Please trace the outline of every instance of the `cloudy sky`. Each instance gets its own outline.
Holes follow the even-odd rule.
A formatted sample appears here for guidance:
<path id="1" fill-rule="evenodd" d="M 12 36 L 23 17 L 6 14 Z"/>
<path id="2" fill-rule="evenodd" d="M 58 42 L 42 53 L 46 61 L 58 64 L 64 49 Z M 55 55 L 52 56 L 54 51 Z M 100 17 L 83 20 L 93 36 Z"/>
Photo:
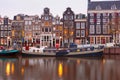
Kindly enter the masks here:
<path id="1" fill-rule="evenodd" d="M 67 7 L 71 7 L 73 11 L 77 14 L 79 13 L 83 13 L 86 14 L 87 12 L 87 1 L 89 0 L 0 0 L 0 14 L 2 17 L 7 16 L 12 19 L 14 15 L 21 13 L 23 14 L 34 15 L 39 15 L 39 16 L 43 13 L 43 9 L 46 7 L 50 8 L 50 12 L 55 16 L 58 15 L 62 17 L 63 12 L 65 11 Z M 91 0 L 94 1 L 101 1 L 99 0 Z"/>

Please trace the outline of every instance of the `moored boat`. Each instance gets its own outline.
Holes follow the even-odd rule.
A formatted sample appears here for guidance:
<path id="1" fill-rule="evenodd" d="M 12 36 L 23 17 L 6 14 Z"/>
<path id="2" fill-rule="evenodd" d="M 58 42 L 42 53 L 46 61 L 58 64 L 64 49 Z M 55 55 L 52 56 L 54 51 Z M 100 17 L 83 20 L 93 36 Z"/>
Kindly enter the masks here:
<path id="1" fill-rule="evenodd" d="M 10 57 L 15 56 L 17 56 L 18 55 L 20 51 L 19 50 L 11 49 L 6 49 L 2 47 L 0 47 L 0 57 L 5 56 L 12 56 Z"/>
<path id="2" fill-rule="evenodd" d="M 101 57 L 103 54 L 103 49 L 104 51 L 103 47 L 100 47 L 95 49 L 94 47 L 90 47 L 78 48 L 58 48 L 60 49 L 52 48 L 41 48 L 43 49 L 39 48 L 34 48 L 36 47 L 32 48 L 31 46 L 30 50 L 25 50 L 25 48 L 22 52 L 22 56 L 25 57 Z"/>

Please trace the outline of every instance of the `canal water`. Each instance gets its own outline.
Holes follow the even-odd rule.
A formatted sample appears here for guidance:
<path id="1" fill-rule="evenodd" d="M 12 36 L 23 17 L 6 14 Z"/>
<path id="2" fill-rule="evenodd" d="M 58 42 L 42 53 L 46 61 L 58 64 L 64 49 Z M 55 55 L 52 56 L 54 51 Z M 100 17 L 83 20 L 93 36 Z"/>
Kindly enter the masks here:
<path id="1" fill-rule="evenodd" d="M 21 58 L 23 57 L 15 58 L 0 58 L 0 80 L 120 80 L 120 56 L 106 56 L 103 58 L 65 58 L 67 57 L 62 58 L 50 57 L 32 58 Z"/>

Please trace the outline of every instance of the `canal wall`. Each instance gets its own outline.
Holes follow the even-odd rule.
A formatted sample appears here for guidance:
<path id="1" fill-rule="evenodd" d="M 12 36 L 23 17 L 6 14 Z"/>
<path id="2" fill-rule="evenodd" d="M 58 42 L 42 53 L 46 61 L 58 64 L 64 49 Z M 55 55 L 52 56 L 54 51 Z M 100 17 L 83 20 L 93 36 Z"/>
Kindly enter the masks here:
<path id="1" fill-rule="evenodd" d="M 104 53 L 103 51 L 104 55 L 120 55 L 120 47 L 111 47 L 107 48 L 104 48 Z"/>

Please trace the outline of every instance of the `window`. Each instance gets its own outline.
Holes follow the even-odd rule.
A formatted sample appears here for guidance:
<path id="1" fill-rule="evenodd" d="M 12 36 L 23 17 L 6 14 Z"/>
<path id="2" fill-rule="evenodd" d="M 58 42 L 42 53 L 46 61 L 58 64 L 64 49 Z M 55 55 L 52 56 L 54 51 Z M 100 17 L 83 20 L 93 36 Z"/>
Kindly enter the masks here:
<path id="1" fill-rule="evenodd" d="M 97 18 L 100 18 L 101 14 L 99 13 L 97 13 Z"/>
<path id="2" fill-rule="evenodd" d="M 69 43 L 73 43 L 73 38 L 72 38 L 68 40 L 71 42 Z"/>
<path id="3" fill-rule="evenodd" d="M 100 45 L 100 37 L 97 37 L 97 41 L 96 39 L 98 45 L 99 43 Z"/>
<path id="4" fill-rule="evenodd" d="M 95 33 L 95 29 L 94 25 L 90 25 L 90 34 L 94 34 Z"/>
<path id="5" fill-rule="evenodd" d="M 104 18 L 106 19 L 103 19 L 103 23 L 106 22 L 104 23 L 108 22 L 108 18 Z"/>
<path id="6" fill-rule="evenodd" d="M 68 17 L 64 16 L 64 20 L 68 19 L 66 18 Z"/>
<path id="7" fill-rule="evenodd" d="M 94 17 L 94 13 L 90 13 L 91 18 L 93 15 Z"/>
<path id="8" fill-rule="evenodd" d="M 112 11 L 113 10 L 117 9 L 115 4 L 111 6 Z"/>
<path id="9" fill-rule="evenodd" d="M 51 28 L 49 28 L 49 32 L 51 32 Z"/>
<path id="10" fill-rule="evenodd" d="M 90 19 L 90 23 L 94 23 L 94 19 Z"/>
<path id="11" fill-rule="evenodd" d="M 48 28 L 45 28 L 45 32 L 48 32 Z"/>
<path id="12" fill-rule="evenodd" d="M 44 32 L 44 28 L 42 28 L 42 32 Z"/>
<path id="13" fill-rule="evenodd" d="M 8 26 L 8 30 L 11 30 L 11 26 Z"/>
<path id="14" fill-rule="evenodd" d="M 28 25 L 28 21 L 25 21 L 25 25 Z"/>
<path id="15" fill-rule="evenodd" d="M 103 17 L 108 17 L 109 15 L 109 13 L 103 13 Z"/>
<path id="16" fill-rule="evenodd" d="M 94 37 L 90 37 L 90 43 L 93 44 L 94 44 L 94 40 L 95 38 Z"/>
<path id="17" fill-rule="evenodd" d="M 107 26 L 103 25 L 103 34 L 107 34 L 108 33 Z"/>
<path id="18" fill-rule="evenodd" d="M 97 19 L 97 24 L 100 24 L 101 20 L 99 19 Z"/>
<path id="19" fill-rule="evenodd" d="M 1 26 L 1 30 L 4 30 L 4 28 L 5 27 Z"/>
<path id="20" fill-rule="evenodd" d="M 80 30 L 76 30 L 76 37 L 80 37 Z"/>
<path id="21" fill-rule="evenodd" d="M 97 34 L 101 34 L 101 25 L 96 25 L 96 32 Z"/>
<path id="22" fill-rule="evenodd" d="M 7 30 L 8 26 L 6 24 L 4 27 L 4 30 Z"/>
<path id="23" fill-rule="evenodd" d="M 3 37 L 4 36 L 4 32 L 2 30 L 1 32 L 1 37 Z"/>
<path id="24" fill-rule="evenodd" d="M 81 24 L 81 29 L 85 29 L 85 22 L 84 22 L 82 23 Z"/>
<path id="25" fill-rule="evenodd" d="M 4 31 L 4 36 L 7 37 L 8 36 L 8 32 L 6 31 Z"/>
<path id="26" fill-rule="evenodd" d="M 31 23 L 33 22 L 29 21 L 29 25 L 33 24 Z"/>
<path id="27" fill-rule="evenodd" d="M 70 19 L 71 20 L 73 20 L 73 16 L 71 14 Z"/>
<path id="28" fill-rule="evenodd" d="M 66 39 L 63 41 L 66 43 L 68 43 L 68 40 Z"/>
<path id="29" fill-rule="evenodd" d="M 80 23 L 76 23 L 76 29 L 80 29 Z"/>
<path id="30" fill-rule="evenodd" d="M 85 37 L 85 30 L 81 30 L 81 37 Z"/>
<path id="31" fill-rule="evenodd" d="M 49 20 L 48 16 L 45 16 L 45 20 Z"/>
<path id="32" fill-rule="evenodd" d="M 96 6 L 96 10 L 101 10 L 101 6 L 97 5 L 99 6 Z"/>

